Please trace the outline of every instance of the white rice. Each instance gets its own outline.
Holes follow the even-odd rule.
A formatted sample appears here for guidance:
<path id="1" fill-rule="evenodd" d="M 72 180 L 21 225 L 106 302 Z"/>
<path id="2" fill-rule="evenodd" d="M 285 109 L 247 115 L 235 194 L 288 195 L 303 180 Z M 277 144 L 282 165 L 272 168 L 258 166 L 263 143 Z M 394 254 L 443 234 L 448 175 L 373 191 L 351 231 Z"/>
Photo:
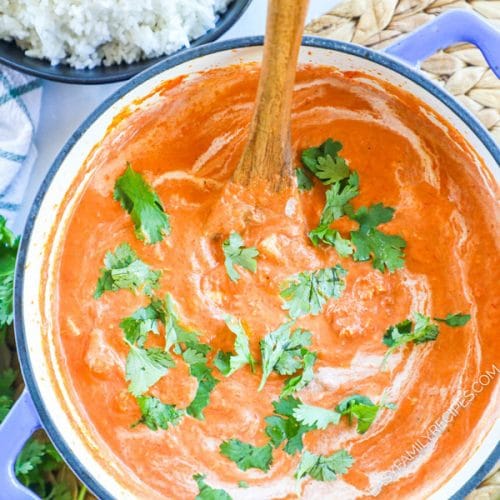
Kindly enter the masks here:
<path id="1" fill-rule="evenodd" d="M 14 41 L 31 57 L 47 59 L 53 64 L 65 63 L 77 68 L 90 68 L 103 64 L 107 66 L 122 62 L 130 63 L 138 60 L 165 55 L 189 45 L 190 40 L 196 39 L 215 26 L 218 13 L 224 12 L 231 0 L 0 0 L 0 39 Z"/>

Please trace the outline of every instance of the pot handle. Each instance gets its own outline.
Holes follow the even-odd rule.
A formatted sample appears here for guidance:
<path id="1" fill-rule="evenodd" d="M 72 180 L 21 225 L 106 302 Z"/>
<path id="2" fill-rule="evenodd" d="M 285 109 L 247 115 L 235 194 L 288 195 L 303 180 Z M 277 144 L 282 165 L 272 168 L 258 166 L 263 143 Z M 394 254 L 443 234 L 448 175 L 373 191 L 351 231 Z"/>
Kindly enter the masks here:
<path id="1" fill-rule="evenodd" d="M 24 486 L 17 480 L 14 469 L 16 459 L 23 447 L 25 443 L 35 431 L 41 427 L 38 415 L 28 391 L 25 389 L 10 411 L 5 419 L 0 426 L 0 498 L 11 500 L 35 500 L 39 498 L 30 490 Z"/>
<path id="2" fill-rule="evenodd" d="M 466 10 L 459 9 L 448 11 L 422 27 L 387 48 L 385 52 L 403 60 L 413 66 L 419 66 L 419 63 L 439 50 L 460 42 L 469 42 L 477 46 L 481 51 L 495 75 L 500 78 L 500 32 L 478 15 Z"/>

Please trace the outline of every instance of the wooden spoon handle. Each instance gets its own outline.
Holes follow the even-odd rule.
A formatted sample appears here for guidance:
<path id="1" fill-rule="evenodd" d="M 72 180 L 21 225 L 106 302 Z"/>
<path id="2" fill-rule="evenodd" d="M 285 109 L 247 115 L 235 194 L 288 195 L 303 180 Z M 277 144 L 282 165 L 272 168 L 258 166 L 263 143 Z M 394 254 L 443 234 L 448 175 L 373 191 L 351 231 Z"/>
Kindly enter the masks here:
<path id="1" fill-rule="evenodd" d="M 299 49 L 309 0 L 269 0 L 264 52 L 256 103 L 250 128 L 249 139 L 239 163 L 233 175 L 234 182 L 246 186 L 260 184 L 264 181 L 273 191 L 277 192 L 291 184 L 292 174 L 291 139 L 290 127 L 292 95 Z"/>

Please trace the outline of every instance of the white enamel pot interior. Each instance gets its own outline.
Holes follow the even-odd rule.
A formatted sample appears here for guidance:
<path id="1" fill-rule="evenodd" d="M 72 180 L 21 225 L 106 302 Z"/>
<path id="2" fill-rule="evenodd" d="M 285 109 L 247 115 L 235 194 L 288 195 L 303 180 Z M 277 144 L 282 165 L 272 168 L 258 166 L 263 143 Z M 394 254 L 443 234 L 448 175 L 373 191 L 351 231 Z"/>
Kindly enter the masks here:
<path id="1" fill-rule="evenodd" d="M 16 279 L 16 327 L 23 373 L 43 425 L 66 460 L 92 491 L 100 497 L 133 498 L 138 494 L 124 485 L 129 478 L 130 472 L 123 469 L 92 435 L 91 426 L 82 417 L 58 374 L 61 370 L 52 341 L 53 330 L 49 321 L 43 322 L 44 311 L 50 313 L 51 295 L 51 279 L 44 285 L 41 278 L 46 265 L 45 248 L 50 249 L 48 260 L 50 278 L 58 265 L 59 246 L 64 235 L 65 223 L 79 192 L 85 188 L 86 178 L 78 187 L 61 218 L 58 217 L 58 209 L 91 149 L 102 139 L 113 118 L 126 106 L 147 95 L 162 82 L 183 75 L 242 62 L 261 61 L 262 38 L 247 38 L 233 41 L 216 43 L 188 51 L 152 67 L 129 82 L 101 105 L 81 126 L 62 150 L 51 169 L 32 208 L 22 245 Z M 310 37 L 305 39 L 299 62 L 333 66 L 343 70 L 358 70 L 387 81 L 404 89 L 418 97 L 453 125 L 473 147 L 494 175 L 498 173 L 498 150 L 484 129 L 457 103 L 411 68 L 388 57 L 357 46 Z M 487 460 L 496 454 L 495 448 L 500 436 L 500 421 L 493 428 L 485 430 L 475 452 L 461 469 L 434 493 L 434 498 L 449 498 L 462 488 Z"/>

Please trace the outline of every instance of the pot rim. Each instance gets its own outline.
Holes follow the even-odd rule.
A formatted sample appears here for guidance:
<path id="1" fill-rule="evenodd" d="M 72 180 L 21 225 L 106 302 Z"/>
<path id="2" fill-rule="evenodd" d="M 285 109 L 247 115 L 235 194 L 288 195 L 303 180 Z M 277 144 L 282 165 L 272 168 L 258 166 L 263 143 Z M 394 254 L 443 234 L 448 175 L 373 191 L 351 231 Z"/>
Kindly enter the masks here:
<path id="1" fill-rule="evenodd" d="M 102 102 L 82 123 L 69 138 L 56 157 L 45 177 L 32 204 L 23 233 L 19 250 L 15 273 L 14 304 L 14 320 L 15 336 L 21 369 L 26 386 L 30 394 L 43 426 L 53 443 L 72 470 L 92 492 L 100 498 L 113 498 L 105 488 L 95 479 L 68 445 L 64 437 L 46 410 L 43 396 L 33 375 L 33 370 L 27 346 L 23 315 L 23 292 L 25 275 L 24 270 L 32 232 L 40 207 L 52 181 L 68 153 L 99 117 L 112 105 L 125 95 L 149 79 L 165 71 L 183 63 L 203 56 L 234 49 L 263 45 L 264 36 L 253 36 L 212 43 L 181 52 L 159 62 L 131 79 Z M 301 46 L 332 50 L 366 59 L 396 72 L 420 86 L 442 102 L 463 122 L 470 128 L 498 164 L 500 164 L 500 149 L 488 132 L 478 120 L 448 93 L 427 78 L 416 69 L 393 57 L 355 44 L 311 36 L 304 36 Z M 500 442 L 481 466 L 450 498 L 458 500 L 463 498 L 478 485 L 500 458 Z"/>

